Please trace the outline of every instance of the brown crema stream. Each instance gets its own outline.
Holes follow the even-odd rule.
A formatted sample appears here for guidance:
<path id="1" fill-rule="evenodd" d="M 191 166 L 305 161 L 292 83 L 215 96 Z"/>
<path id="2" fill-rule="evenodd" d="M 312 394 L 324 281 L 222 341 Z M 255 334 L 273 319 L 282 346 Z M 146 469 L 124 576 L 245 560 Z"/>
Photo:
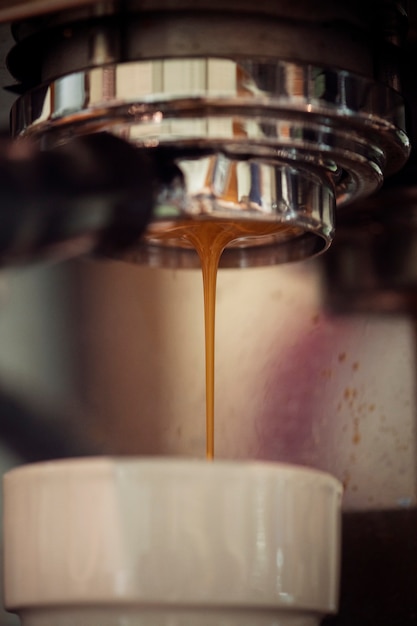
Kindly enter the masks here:
<path id="1" fill-rule="evenodd" d="M 243 219 L 234 221 L 209 218 L 179 221 L 157 229 L 151 233 L 152 239 L 176 241 L 178 245 L 192 246 L 197 252 L 200 258 L 203 280 L 204 302 L 205 340 L 206 396 L 206 458 L 210 460 L 214 459 L 214 425 L 215 371 L 215 322 L 217 274 L 219 261 L 223 251 L 229 244 L 238 239 L 256 238 L 279 233 L 293 232 L 293 227 L 286 225 L 257 220 Z"/>

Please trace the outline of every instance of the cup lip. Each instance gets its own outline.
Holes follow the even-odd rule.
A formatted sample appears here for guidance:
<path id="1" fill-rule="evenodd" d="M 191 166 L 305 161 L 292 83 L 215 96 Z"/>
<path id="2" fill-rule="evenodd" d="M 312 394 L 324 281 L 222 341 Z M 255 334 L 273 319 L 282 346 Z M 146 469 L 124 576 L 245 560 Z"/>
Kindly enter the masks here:
<path id="1" fill-rule="evenodd" d="M 242 607 L 324 614 L 335 610 L 337 603 L 340 520 L 342 485 L 336 478 L 322 471 L 302 466 L 274 462 L 172 457 L 86 457 L 40 462 L 14 468 L 4 475 L 6 551 L 5 600 L 9 609 L 20 612 L 43 606 L 130 605 L 150 606 L 156 604 L 181 606 Z M 282 576 L 277 554 L 281 550 L 293 552 L 292 541 L 300 549 L 309 550 L 307 572 L 320 572 L 326 567 L 323 584 L 317 587 L 314 575 L 300 578 L 291 568 L 282 591 L 275 586 L 275 575 Z M 138 574 L 136 557 L 148 554 L 151 544 L 167 558 L 166 575 L 151 569 L 151 586 Z M 271 557 L 256 560 L 247 545 L 257 545 L 258 512 L 272 516 L 263 533 L 269 538 Z M 217 583 L 217 572 L 227 577 L 233 575 L 237 563 L 241 569 L 243 588 L 225 588 Z M 186 567 L 184 577 L 172 576 L 180 562 L 190 563 L 205 575 L 195 583 Z M 161 539 L 159 522 L 154 526 L 154 519 L 169 520 L 171 510 L 176 521 L 165 545 Z M 101 534 L 96 533 L 96 521 L 109 511 L 115 502 L 121 505 L 116 516 L 107 516 Z M 148 518 L 145 513 L 144 539 L 138 539 L 137 516 L 148 510 L 152 513 Z M 206 543 L 207 526 L 194 526 L 206 518 L 207 502 L 213 518 L 209 526 L 211 539 Z M 261 563 L 255 585 L 247 585 L 246 576 L 252 576 L 254 561 Z M 104 561 L 96 558 L 107 541 L 116 547 L 108 552 L 104 550 Z M 195 531 L 184 535 L 184 519 L 191 520 Z M 283 507 L 288 505 L 296 523 L 282 516 Z M 274 532 L 276 519 L 286 519 L 281 533 Z M 133 540 L 127 553 L 123 548 L 125 541 L 118 541 L 122 535 Z M 219 571 L 219 555 L 224 549 L 231 557 L 223 562 Z M 248 524 L 240 528 L 240 518 L 251 511 Z M 49 531 L 60 523 L 65 516 L 59 534 Z M 27 559 L 34 555 L 34 570 L 27 567 Z M 203 536 L 205 546 L 217 546 L 213 551 L 201 549 Z M 12 517 L 19 514 L 23 524 L 15 524 Z M 74 536 L 82 548 L 73 551 Z M 124 572 L 125 581 L 120 588 L 119 572 Z M 235 491 L 237 500 L 223 497 Z M 157 488 L 161 488 L 162 499 L 155 497 Z M 130 497 L 140 486 L 138 499 Z M 224 510 L 231 521 L 224 525 Z M 134 522 L 125 526 L 125 516 Z M 172 550 L 172 545 L 181 546 L 181 551 Z M 36 533 L 28 532 L 33 523 Z M 151 524 L 152 534 L 147 529 L 147 523 Z M 312 506 L 316 513 L 311 517 Z"/>
<path id="2" fill-rule="evenodd" d="M 255 475 L 260 472 L 265 476 L 287 475 L 301 478 L 308 477 L 315 477 L 337 489 L 343 494 L 343 486 L 340 480 L 333 475 L 317 468 L 296 464 L 258 460 L 242 460 L 218 459 L 208 460 L 198 457 L 146 456 L 106 456 L 90 456 L 43 461 L 18 466 L 13 468 L 4 474 L 3 481 L 16 480 L 30 476 L 40 476 L 53 471 L 75 471 L 89 471 L 93 472 L 99 468 L 123 468 L 128 470 L 141 467 L 169 473 L 176 470 L 181 471 L 187 468 L 206 474 L 216 475 L 225 472 L 250 472 Z"/>

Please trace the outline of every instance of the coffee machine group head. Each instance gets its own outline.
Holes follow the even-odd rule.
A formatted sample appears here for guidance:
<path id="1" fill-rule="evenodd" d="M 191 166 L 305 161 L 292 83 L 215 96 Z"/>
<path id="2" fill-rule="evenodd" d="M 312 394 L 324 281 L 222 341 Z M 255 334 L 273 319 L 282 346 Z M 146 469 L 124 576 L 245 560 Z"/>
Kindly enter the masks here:
<path id="1" fill-rule="evenodd" d="M 321 0 L 313 5 L 303 0 L 294 3 L 235 0 L 224 2 L 175 0 L 104 2 L 91 1 L 41 3 L 34 0 L 23 3 L 2 3 L 0 19 L 13 21 L 12 30 L 15 42 L 7 57 L 8 67 L 16 82 L 13 88 L 19 95 L 11 114 L 13 137 L 31 142 L 41 151 L 54 153 L 75 139 L 106 132 L 135 147 L 122 161 L 131 172 L 137 166 L 142 194 L 152 195 L 152 214 L 144 237 L 132 243 L 127 236 L 125 254 L 116 246 L 104 246 L 110 254 L 122 255 L 129 260 L 163 266 L 194 266 L 195 256 L 180 237 L 166 234 L 179 221 L 213 220 L 265 224 L 268 232 L 238 237 L 223 254 L 223 266 L 263 265 L 307 258 L 328 249 L 334 233 L 335 212 L 379 190 L 386 176 L 400 170 L 411 152 L 401 87 L 402 46 L 407 33 L 407 16 L 402 2 L 335 3 Z M 137 163 L 139 157 L 152 162 L 152 172 L 143 174 L 143 162 Z M 120 161 L 108 147 L 108 170 Z M 103 229 L 103 216 L 94 224 L 79 228 Z M 103 150 L 97 148 L 97 161 L 103 160 Z M 68 181 L 78 190 L 79 181 Z"/>

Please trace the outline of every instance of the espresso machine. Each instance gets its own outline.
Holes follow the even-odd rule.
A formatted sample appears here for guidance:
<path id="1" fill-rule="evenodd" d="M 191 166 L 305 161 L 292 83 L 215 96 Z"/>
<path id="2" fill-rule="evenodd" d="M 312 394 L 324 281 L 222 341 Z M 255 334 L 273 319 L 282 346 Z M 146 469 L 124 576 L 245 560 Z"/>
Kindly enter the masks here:
<path id="1" fill-rule="evenodd" d="M 415 1 L 363 0 L 339 4 L 327 0 L 95 0 L 0 1 L 4 135 L 0 157 L 0 259 L 5 270 L 5 309 L 9 306 L 17 338 L 33 312 L 45 320 L 32 331 L 38 338 L 36 358 L 23 349 L 21 367 L 44 391 L 56 395 L 61 419 L 50 418 L 47 409 L 16 396 L 4 385 L 2 431 L 5 449 L 13 450 L 16 463 L 94 454 L 199 456 L 204 448 L 204 384 L 201 278 L 197 254 L 176 237 L 159 238 L 179 220 L 244 220 L 280 224 L 275 232 L 259 237 L 241 237 L 222 252 L 217 305 L 216 454 L 219 458 L 285 462 L 328 471 L 344 484 L 340 613 L 325 620 L 326 625 L 417 624 L 415 321 L 415 232 L 416 168 L 414 155 L 417 87 L 413 61 L 416 53 L 417 7 Z M 15 303 L 7 301 L 8 267 L 28 267 Z M 10 138 L 5 124 L 10 107 Z"/>

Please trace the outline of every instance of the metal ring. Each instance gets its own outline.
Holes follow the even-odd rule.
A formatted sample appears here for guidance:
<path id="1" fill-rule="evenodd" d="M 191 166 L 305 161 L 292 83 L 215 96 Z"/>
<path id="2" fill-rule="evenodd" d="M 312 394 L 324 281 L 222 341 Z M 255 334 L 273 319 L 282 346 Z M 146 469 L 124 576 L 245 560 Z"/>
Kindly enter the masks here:
<path id="1" fill-rule="evenodd" d="M 408 157 L 410 146 L 405 131 L 403 102 L 399 94 L 391 89 L 345 71 L 287 62 L 255 59 L 184 58 L 146 61 L 107 66 L 70 74 L 29 92 L 18 100 L 12 112 L 13 134 L 42 138 L 43 145 L 54 145 L 77 135 L 105 129 L 148 149 L 172 149 L 178 165 L 183 157 L 197 159 L 207 153 L 227 156 L 231 161 L 266 163 L 278 168 L 285 166 L 301 172 L 315 172 L 341 205 L 371 194 L 382 184 L 384 176 L 398 170 Z M 307 234 L 318 234 L 326 240 L 325 248 L 330 242 L 332 226 L 328 222 L 320 227 L 303 224 Z M 302 222 L 302 212 L 294 206 L 294 224 Z M 186 208 L 179 216 L 188 215 Z"/>

